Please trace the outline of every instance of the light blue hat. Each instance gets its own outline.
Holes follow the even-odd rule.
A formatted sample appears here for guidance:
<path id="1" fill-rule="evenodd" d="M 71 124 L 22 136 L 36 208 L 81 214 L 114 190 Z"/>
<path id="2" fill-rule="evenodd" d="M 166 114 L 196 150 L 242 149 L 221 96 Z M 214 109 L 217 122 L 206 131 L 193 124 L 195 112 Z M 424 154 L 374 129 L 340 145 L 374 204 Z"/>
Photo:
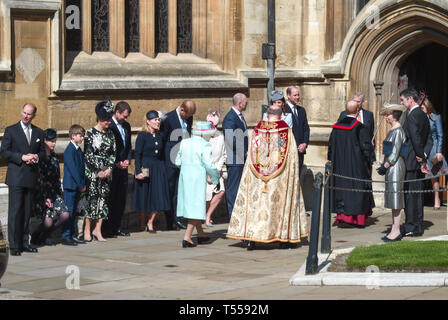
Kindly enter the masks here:
<path id="1" fill-rule="evenodd" d="M 192 134 L 195 135 L 200 136 L 209 135 L 213 135 L 216 133 L 216 129 L 212 127 L 212 123 L 208 121 L 199 121 L 195 123 L 192 129 Z"/>

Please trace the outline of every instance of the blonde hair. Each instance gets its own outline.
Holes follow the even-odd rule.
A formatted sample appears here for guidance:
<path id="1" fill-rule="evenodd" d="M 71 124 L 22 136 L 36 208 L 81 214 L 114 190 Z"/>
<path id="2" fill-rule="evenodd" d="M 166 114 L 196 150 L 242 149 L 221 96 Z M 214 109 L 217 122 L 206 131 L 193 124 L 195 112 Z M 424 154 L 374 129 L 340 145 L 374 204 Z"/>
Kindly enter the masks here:
<path id="1" fill-rule="evenodd" d="M 144 115 L 144 122 L 142 128 L 142 132 L 148 133 L 152 133 L 150 129 L 150 127 L 148 123 L 148 121 L 151 121 L 147 119 L 146 115 Z M 158 132 L 160 131 L 160 126 L 159 129 L 155 131 Z"/>

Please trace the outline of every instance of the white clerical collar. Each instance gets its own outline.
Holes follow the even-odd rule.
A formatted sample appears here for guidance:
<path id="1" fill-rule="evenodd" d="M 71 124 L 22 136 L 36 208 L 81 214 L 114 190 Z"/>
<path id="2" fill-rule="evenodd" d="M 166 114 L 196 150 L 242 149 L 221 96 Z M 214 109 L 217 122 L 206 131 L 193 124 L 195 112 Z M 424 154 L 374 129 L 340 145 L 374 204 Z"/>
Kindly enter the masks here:
<path id="1" fill-rule="evenodd" d="M 410 113 L 415 109 L 421 106 L 418 105 L 418 104 L 414 106 L 410 109 L 409 113 Z"/>
<path id="2" fill-rule="evenodd" d="M 357 114 L 350 114 L 352 115 L 347 115 L 347 117 L 357 118 L 356 115 Z"/>

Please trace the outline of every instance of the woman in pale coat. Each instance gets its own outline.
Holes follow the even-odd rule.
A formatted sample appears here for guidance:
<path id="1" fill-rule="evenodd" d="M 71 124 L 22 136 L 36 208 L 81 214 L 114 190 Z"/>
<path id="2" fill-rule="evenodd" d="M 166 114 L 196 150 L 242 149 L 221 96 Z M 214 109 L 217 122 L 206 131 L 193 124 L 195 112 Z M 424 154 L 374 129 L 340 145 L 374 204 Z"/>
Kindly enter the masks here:
<path id="1" fill-rule="evenodd" d="M 178 185 L 177 212 L 177 216 L 188 219 L 188 224 L 182 244 L 182 248 L 193 247 L 197 245 L 192 241 L 191 236 L 195 227 L 198 233 L 198 244 L 204 243 L 210 240 L 204 232 L 202 228 L 202 222 L 206 217 L 206 195 L 207 173 L 213 185 L 217 185 L 219 181 L 218 171 L 212 163 L 211 144 L 207 141 L 215 132 L 210 122 L 205 121 L 196 123 L 192 130 L 192 137 L 187 139 L 182 140 L 175 162 L 176 166 L 180 167 L 180 173 Z"/>
<path id="2" fill-rule="evenodd" d="M 217 169 L 220 177 L 218 185 L 207 184 L 206 193 L 206 205 L 207 209 L 205 225 L 208 227 L 213 227 L 213 222 L 211 219 L 212 214 L 220 203 L 223 198 L 225 194 L 225 189 L 224 180 L 222 176 L 222 168 L 226 161 L 226 151 L 225 146 L 224 135 L 217 130 L 216 133 L 210 138 L 210 142 L 212 151 L 212 159 L 213 163 Z M 212 123 L 212 127 L 216 128 L 219 122 L 219 113 L 213 112 L 207 116 L 207 121 Z"/>

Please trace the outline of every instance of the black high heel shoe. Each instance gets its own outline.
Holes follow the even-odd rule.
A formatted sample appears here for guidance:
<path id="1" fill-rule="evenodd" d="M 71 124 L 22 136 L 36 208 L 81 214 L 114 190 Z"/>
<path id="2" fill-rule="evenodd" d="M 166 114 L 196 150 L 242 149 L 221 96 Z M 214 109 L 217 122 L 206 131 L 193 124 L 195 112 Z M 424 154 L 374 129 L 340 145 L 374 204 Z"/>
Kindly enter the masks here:
<path id="1" fill-rule="evenodd" d="M 248 241 L 247 246 L 247 250 L 250 251 L 255 249 L 255 242 L 251 241 Z"/>
<path id="2" fill-rule="evenodd" d="M 204 237 L 199 237 L 197 238 L 198 244 L 203 244 L 208 242 L 209 240 L 210 242 L 210 237 L 206 237 L 208 236 Z"/>
<path id="3" fill-rule="evenodd" d="M 158 232 L 154 229 L 149 229 L 147 225 L 145 228 L 145 230 L 146 232 L 154 234 Z"/>
<path id="4" fill-rule="evenodd" d="M 400 233 L 396 238 L 392 239 L 389 239 L 386 235 L 383 239 L 384 242 L 393 242 L 400 241 L 402 240 L 402 236 Z"/>
<path id="5" fill-rule="evenodd" d="M 183 240 L 182 243 L 182 247 L 185 248 L 192 247 L 196 247 L 197 245 L 193 243 L 188 242 L 190 241 Z"/>

